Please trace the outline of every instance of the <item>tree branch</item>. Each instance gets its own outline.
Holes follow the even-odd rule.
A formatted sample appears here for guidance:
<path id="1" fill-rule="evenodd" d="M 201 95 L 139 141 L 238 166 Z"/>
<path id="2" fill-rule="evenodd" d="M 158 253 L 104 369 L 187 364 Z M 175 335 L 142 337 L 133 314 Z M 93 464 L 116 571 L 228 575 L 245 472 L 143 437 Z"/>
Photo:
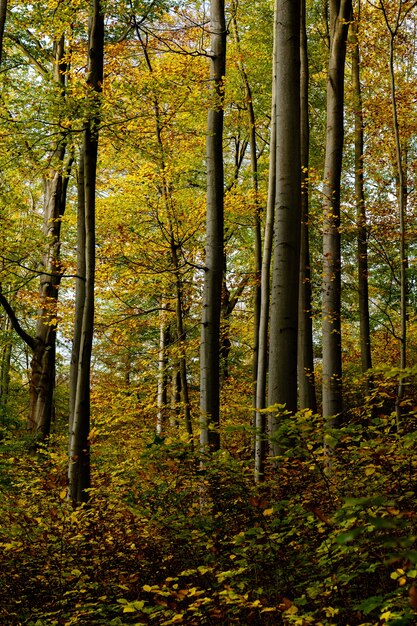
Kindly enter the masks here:
<path id="1" fill-rule="evenodd" d="M 36 340 L 23 329 L 18 320 L 13 310 L 5 296 L 0 292 L 0 303 L 3 307 L 5 311 L 8 316 L 13 327 L 16 332 L 21 338 L 29 347 L 33 352 L 36 347 Z"/>

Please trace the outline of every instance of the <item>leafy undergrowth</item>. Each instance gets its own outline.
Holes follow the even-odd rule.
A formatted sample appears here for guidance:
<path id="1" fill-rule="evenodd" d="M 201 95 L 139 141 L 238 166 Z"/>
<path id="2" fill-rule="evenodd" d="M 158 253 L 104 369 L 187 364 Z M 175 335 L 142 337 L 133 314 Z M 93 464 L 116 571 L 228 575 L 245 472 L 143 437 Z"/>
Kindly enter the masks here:
<path id="1" fill-rule="evenodd" d="M 343 626 L 405 625 L 417 623 L 417 591 L 413 583 L 417 575 L 416 435 L 410 433 L 397 438 L 381 418 L 365 430 L 354 426 L 329 435 L 324 449 L 318 421 L 308 414 L 284 418 L 279 435 L 283 453 L 272 462 L 264 483 L 254 486 L 251 461 L 223 452 L 200 464 L 187 442 L 158 438 L 141 446 L 128 430 L 118 435 L 125 444 L 115 447 L 105 437 L 94 444 L 94 486 L 89 507 L 73 510 L 66 498 L 65 438 L 57 438 L 35 456 L 11 440 L 2 442 L 0 462 L 0 536 L 1 554 L 0 581 L 0 622 L 11 626 L 82 625 L 227 625 L 231 624 Z"/>

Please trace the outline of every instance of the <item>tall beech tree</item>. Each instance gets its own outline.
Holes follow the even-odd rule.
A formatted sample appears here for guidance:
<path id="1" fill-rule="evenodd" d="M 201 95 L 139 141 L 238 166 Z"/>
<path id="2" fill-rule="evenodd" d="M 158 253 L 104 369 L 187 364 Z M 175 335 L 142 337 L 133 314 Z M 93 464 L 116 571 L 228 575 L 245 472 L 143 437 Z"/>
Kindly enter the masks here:
<path id="1" fill-rule="evenodd" d="M 301 151 L 301 185 L 302 189 L 301 202 L 300 270 L 299 299 L 298 356 L 299 408 L 309 408 L 316 414 L 317 408 L 314 369 L 313 337 L 312 328 L 312 298 L 309 229 L 309 140 L 309 104 L 308 100 L 309 84 L 308 53 L 306 23 L 306 0 L 301 0 L 300 60 L 300 121 L 301 129 L 300 133 Z"/>
<path id="2" fill-rule="evenodd" d="M 274 252 L 271 300 L 269 381 L 268 405 L 284 405 L 287 410 L 293 412 L 297 411 L 297 352 L 298 330 L 298 299 L 300 244 L 301 192 L 300 112 L 300 0 L 278 2 L 275 26 L 277 30 L 276 37 L 276 174 Z M 279 423 L 279 414 L 273 412 L 270 419 L 271 450 L 274 456 L 279 448 L 274 436 Z"/>
<path id="3" fill-rule="evenodd" d="M 358 297 L 359 311 L 361 361 L 362 371 L 365 375 L 372 367 L 370 328 L 369 301 L 368 268 L 368 232 L 364 185 L 364 123 L 363 114 L 362 91 L 360 76 L 360 52 L 358 34 L 360 19 L 360 2 L 359 4 L 356 17 L 351 24 L 353 49 L 352 54 L 352 79 L 354 114 L 354 150 L 355 172 L 355 191 L 357 234 Z M 368 392 L 372 385 L 371 377 L 367 374 L 366 383 Z"/>
<path id="4" fill-rule="evenodd" d="M 89 441 L 90 421 L 90 383 L 91 359 L 94 324 L 95 244 L 96 170 L 97 166 L 101 96 L 103 79 L 104 47 L 104 15 L 101 0 L 92 0 L 91 7 L 92 14 L 89 27 L 87 93 L 89 114 L 84 124 L 82 146 L 84 165 L 85 249 L 85 295 L 84 299 L 74 405 L 74 413 L 70 432 L 69 455 L 69 498 L 75 504 L 88 501 L 88 489 L 91 483 L 90 468 L 90 445 Z"/>
<path id="5" fill-rule="evenodd" d="M 330 45 L 327 79 L 327 94 L 326 111 L 327 119 L 323 193 L 323 289 L 322 312 L 323 387 L 322 391 L 323 405 L 323 414 L 329 425 L 336 426 L 341 420 L 343 408 L 342 387 L 341 316 L 341 249 L 340 226 L 340 190 L 344 137 L 344 80 L 347 37 L 352 6 L 351 0 L 329 0 L 329 23 Z"/>
<path id="6" fill-rule="evenodd" d="M 201 430 L 200 441 L 202 449 L 218 450 L 220 446 L 220 325 L 224 259 L 224 177 L 223 154 L 224 80 L 226 68 L 226 30 L 224 0 L 212 0 L 210 4 L 210 20 L 209 29 L 211 37 L 210 62 L 210 80 L 212 97 L 207 119 L 206 161 L 207 165 L 206 234 L 203 305 L 200 358 L 200 424 Z"/>
<path id="7" fill-rule="evenodd" d="M 276 73 L 277 69 L 276 56 L 276 41 L 277 29 L 276 25 L 278 0 L 276 0 L 274 6 L 274 30 L 272 62 L 272 94 L 269 166 L 268 189 L 261 274 L 261 294 L 259 328 L 257 369 L 255 426 L 255 480 L 260 482 L 263 478 L 267 444 L 266 433 L 266 415 L 264 411 L 266 404 L 268 361 L 268 339 L 271 265 L 274 225 L 274 218 L 276 183 L 276 97 L 277 93 L 276 84 Z"/>

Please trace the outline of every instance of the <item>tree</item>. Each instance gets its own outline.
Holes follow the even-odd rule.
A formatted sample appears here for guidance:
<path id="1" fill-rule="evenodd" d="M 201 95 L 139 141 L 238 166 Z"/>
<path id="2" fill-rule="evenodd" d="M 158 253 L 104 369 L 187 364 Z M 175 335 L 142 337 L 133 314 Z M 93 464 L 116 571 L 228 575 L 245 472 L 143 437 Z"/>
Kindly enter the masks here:
<path id="1" fill-rule="evenodd" d="M 407 310 L 408 296 L 407 275 L 408 259 L 406 247 L 406 213 L 408 192 L 407 187 L 406 167 L 398 117 L 398 112 L 395 64 L 395 47 L 399 31 L 411 10 L 416 6 L 417 2 L 406 3 L 400 0 L 395 10 L 393 23 L 391 23 L 388 8 L 383 0 L 378 0 L 389 35 L 389 69 L 392 122 L 395 146 L 397 193 L 400 243 L 399 247 L 400 275 L 399 283 L 400 293 L 400 369 L 405 370 L 407 363 Z M 397 430 L 401 429 L 401 405 L 404 394 L 404 377 L 400 375 L 396 401 L 396 408 Z"/>
<path id="2" fill-rule="evenodd" d="M 300 266 L 299 299 L 298 362 L 299 398 L 299 407 L 311 409 L 313 413 L 317 413 L 317 406 L 315 384 L 312 321 L 312 298 L 309 231 L 309 156 L 310 140 L 309 117 L 309 102 L 308 98 L 309 86 L 308 54 L 306 24 L 306 0 L 301 0 L 300 62 L 301 66 L 300 79 L 301 167 L 301 186 L 302 190 L 301 203 Z"/>
<path id="3" fill-rule="evenodd" d="M 360 4 L 359 2 L 358 14 L 352 24 L 353 47 L 352 56 L 352 77 L 354 112 L 354 148 L 355 170 L 355 187 L 357 234 L 358 296 L 360 332 L 360 344 L 362 372 L 366 374 L 372 367 L 370 328 L 369 301 L 368 268 L 368 233 L 364 184 L 364 123 L 363 114 L 362 91 L 360 76 L 360 52 L 358 36 L 358 32 L 360 21 Z M 372 382 L 368 373 L 366 381 L 367 391 L 371 390 Z"/>
<path id="4" fill-rule="evenodd" d="M 226 67 L 226 26 L 223 0 L 212 0 L 210 6 L 210 31 L 211 39 L 210 62 L 210 79 L 212 90 L 212 99 L 208 113 L 206 153 L 207 165 L 206 246 L 200 362 L 200 420 L 201 432 L 200 441 L 202 449 L 218 450 L 220 446 L 220 328 L 221 300 L 224 264 L 224 188 L 223 151 L 223 119 L 224 79 Z"/>
<path id="5" fill-rule="evenodd" d="M 297 351 L 298 329 L 298 298 L 300 246 L 301 190 L 300 116 L 300 1 L 278 2 L 275 26 L 277 30 L 276 41 L 276 174 L 274 252 L 271 300 L 269 380 L 268 405 L 284 405 L 287 410 L 294 413 L 297 409 Z M 274 413 L 270 419 L 271 450 L 274 456 L 278 450 L 278 442 L 273 438 L 279 423 L 279 416 Z"/>
<path id="6" fill-rule="evenodd" d="M 351 13 L 351 0 L 330 0 L 329 5 L 330 9 L 329 16 L 330 45 L 327 80 L 327 121 L 323 192 L 323 286 L 322 319 L 323 381 L 323 414 L 330 425 L 337 425 L 341 420 L 343 408 L 342 385 L 341 322 L 340 318 L 341 298 L 341 255 L 340 232 L 340 188 L 344 135 L 343 113 L 344 109 L 344 77 L 347 35 Z"/>
<path id="7" fill-rule="evenodd" d="M 277 66 L 276 57 L 276 42 L 277 30 L 276 26 L 278 3 L 274 4 L 274 38 L 272 59 L 273 57 L 271 120 L 268 189 L 263 252 L 262 257 L 261 282 L 261 294 L 259 328 L 256 394 L 255 433 L 255 481 L 262 480 L 264 473 L 264 463 L 266 455 L 266 418 L 264 410 L 266 406 L 267 378 L 268 366 L 268 329 L 269 319 L 271 263 L 274 226 L 274 217 L 277 169 L 276 164 L 277 153 L 276 148 L 276 100 L 277 96 L 276 79 Z"/>
<path id="8" fill-rule="evenodd" d="M 90 446 L 89 442 L 90 420 L 90 385 L 91 359 L 94 323 L 95 243 L 96 178 L 100 114 L 100 106 L 103 78 L 104 44 L 104 15 L 100 0 L 92 0 L 92 12 L 89 30 L 87 92 L 90 110 L 88 118 L 84 125 L 82 146 L 84 166 L 85 240 L 85 294 L 83 308 L 73 419 L 71 426 L 69 450 L 69 498 L 75 504 L 88 501 L 89 496 L 88 491 L 91 483 L 90 468 Z"/>

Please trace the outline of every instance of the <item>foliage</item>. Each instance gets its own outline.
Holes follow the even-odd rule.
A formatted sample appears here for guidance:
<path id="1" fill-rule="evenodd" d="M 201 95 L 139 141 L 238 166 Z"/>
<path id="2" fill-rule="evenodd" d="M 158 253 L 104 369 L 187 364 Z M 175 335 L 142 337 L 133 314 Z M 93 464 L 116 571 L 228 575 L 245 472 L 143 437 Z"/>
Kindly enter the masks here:
<path id="1" fill-rule="evenodd" d="M 414 580 L 417 574 L 415 484 L 417 469 L 413 453 L 417 438 L 413 431 L 401 439 L 387 431 L 387 419 L 374 419 L 365 436 L 357 425 L 327 435 L 327 448 L 322 445 L 318 418 L 306 412 L 295 417 L 283 416 L 280 432 L 281 454 L 272 462 L 266 482 L 254 487 L 249 460 L 223 451 L 209 460 L 195 457 L 187 440 L 170 437 L 153 439 L 149 431 L 135 429 L 133 417 L 107 422 L 113 437 L 125 442 L 117 458 L 107 435 L 93 432 L 95 484 L 89 506 L 73 510 L 67 499 L 64 438 L 56 436 L 35 457 L 12 437 L 2 440 L 1 470 L 0 541 L 2 550 L 0 620 L 11 625 L 106 624 L 299 624 L 345 625 L 412 624 L 415 617 Z"/>

